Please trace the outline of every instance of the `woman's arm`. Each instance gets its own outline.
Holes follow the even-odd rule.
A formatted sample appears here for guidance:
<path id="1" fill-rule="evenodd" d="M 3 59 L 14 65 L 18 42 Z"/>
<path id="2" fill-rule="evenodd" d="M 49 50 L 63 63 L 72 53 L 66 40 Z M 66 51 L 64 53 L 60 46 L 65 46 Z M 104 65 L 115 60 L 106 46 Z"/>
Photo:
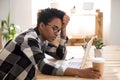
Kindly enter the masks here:
<path id="1" fill-rule="evenodd" d="M 92 68 L 81 69 L 67 68 L 64 73 L 65 76 L 75 76 L 83 78 L 88 78 L 97 79 L 101 78 L 100 72 L 98 71 L 96 71 Z"/>
<path id="2" fill-rule="evenodd" d="M 51 43 L 48 44 L 48 49 L 47 47 L 46 53 L 52 56 L 57 59 L 64 59 L 66 56 L 67 50 L 66 52 L 66 47 L 68 39 L 66 35 L 66 28 L 68 23 L 70 19 L 69 16 L 65 14 L 63 17 L 61 31 L 60 38 L 60 42 L 58 47 L 54 45 Z"/>
<path id="3" fill-rule="evenodd" d="M 55 58 L 56 59 L 64 59 L 65 58 L 67 53 L 66 48 L 67 42 L 66 44 L 67 40 L 61 39 L 60 38 L 59 46 L 55 46 L 54 44 L 50 43 L 48 43 L 48 45 L 46 49 L 45 53 Z M 66 39 L 67 39 L 67 38 L 66 37 Z"/>

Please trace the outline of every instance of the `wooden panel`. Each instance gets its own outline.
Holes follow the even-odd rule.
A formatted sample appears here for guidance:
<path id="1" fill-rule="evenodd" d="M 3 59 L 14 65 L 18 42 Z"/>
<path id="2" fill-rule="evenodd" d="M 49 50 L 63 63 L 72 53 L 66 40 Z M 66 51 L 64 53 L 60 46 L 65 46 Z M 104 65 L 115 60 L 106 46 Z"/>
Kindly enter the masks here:
<path id="1" fill-rule="evenodd" d="M 102 40 L 103 40 L 103 12 L 99 12 L 101 11 L 98 9 L 96 10 L 97 16 L 96 14 L 96 18 L 95 22 L 96 20 L 95 27 L 95 36 L 96 34 L 98 38 Z"/>
<path id="2" fill-rule="evenodd" d="M 68 42 L 68 46 L 76 46 L 85 45 L 87 41 L 88 42 L 90 39 L 90 37 L 86 37 L 84 38 L 80 35 L 72 35 L 72 39 L 71 37 Z"/>

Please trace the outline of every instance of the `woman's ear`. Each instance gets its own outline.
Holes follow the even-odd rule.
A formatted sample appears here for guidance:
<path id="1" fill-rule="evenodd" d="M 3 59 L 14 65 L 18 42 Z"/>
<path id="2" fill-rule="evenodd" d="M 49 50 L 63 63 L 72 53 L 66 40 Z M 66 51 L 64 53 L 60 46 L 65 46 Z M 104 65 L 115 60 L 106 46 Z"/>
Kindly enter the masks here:
<path id="1" fill-rule="evenodd" d="M 45 24 L 41 22 L 39 25 L 39 28 L 42 29 L 45 27 Z"/>

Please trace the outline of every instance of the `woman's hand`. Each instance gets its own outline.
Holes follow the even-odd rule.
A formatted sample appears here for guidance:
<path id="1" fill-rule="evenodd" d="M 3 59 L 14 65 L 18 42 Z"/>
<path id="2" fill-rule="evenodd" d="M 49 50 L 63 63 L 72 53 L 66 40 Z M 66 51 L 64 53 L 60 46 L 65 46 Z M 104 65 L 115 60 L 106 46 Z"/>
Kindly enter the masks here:
<path id="1" fill-rule="evenodd" d="M 70 18 L 66 13 L 63 18 L 62 29 L 66 29 L 67 24 L 69 23 Z"/>
<path id="2" fill-rule="evenodd" d="M 61 38 L 66 39 L 66 28 L 68 23 L 70 19 L 70 18 L 66 13 L 63 18 L 62 26 L 61 31 Z"/>
<path id="3" fill-rule="evenodd" d="M 88 78 L 99 79 L 101 76 L 100 72 L 95 70 L 92 68 L 88 68 L 84 69 L 80 69 L 78 75 L 79 77 Z"/>

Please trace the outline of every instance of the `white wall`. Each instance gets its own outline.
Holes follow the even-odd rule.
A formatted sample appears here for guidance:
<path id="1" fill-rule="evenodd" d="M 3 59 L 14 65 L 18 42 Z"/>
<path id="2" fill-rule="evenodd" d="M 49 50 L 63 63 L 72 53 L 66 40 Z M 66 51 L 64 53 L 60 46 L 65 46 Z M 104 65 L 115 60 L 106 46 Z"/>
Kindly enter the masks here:
<path id="1" fill-rule="evenodd" d="M 92 35 L 94 34 L 95 22 L 95 16 L 90 16 L 92 15 L 86 16 L 80 16 L 80 14 L 86 14 L 84 13 L 85 11 L 83 9 L 83 3 L 86 2 L 94 2 L 93 10 L 90 11 L 91 14 L 94 14 L 96 9 L 100 9 L 101 12 L 103 12 L 103 40 L 105 44 L 109 44 L 110 40 L 109 42 L 110 25 L 110 12 L 111 0 L 56 0 L 59 6 L 58 8 L 57 6 L 57 8 L 62 10 L 66 12 L 68 13 L 66 14 L 70 14 L 69 16 L 71 17 L 70 21 L 67 27 L 67 35 Z M 33 2 L 32 1 L 33 6 L 32 6 L 35 13 L 32 13 L 35 14 L 35 15 L 32 16 L 34 17 L 36 14 L 36 12 L 39 10 L 37 9 L 42 9 L 47 7 L 51 7 L 50 4 L 50 0 L 36 0 L 38 1 L 32 0 Z M 76 11 L 77 15 L 75 14 L 76 15 L 71 15 L 70 13 L 70 9 L 74 6 L 76 7 Z M 36 19 L 37 18 L 33 18 L 33 23 Z M 69 3 L 67 5 L 66 4 L 68 1 Z M 66 6 L 65 8 L 63 5 L 66 5 Z M 53 2 L 55 1 L 53 0 Z M 45 4 L 47 5 L 44 5 Z M 88 11 L 87 12 L 88 14 Z"/>
<path id="2" fill-rule="evenodd" d="M 19 25 L 22 29 L 23 30 L 29 27 L 31 27 L 32 23 L 32 0 L 0 0 L 0 21 L 4 19 L 6 19 L 7 16 L 9 11 L 11 12 L 11 21 L 17 25 Z M 119 17 L 120 11 L 119 7 L 120 3 L 120 0 L 111 0 L 111 10 L 106 11 L 106 9 L 104 9 L 110 6 L 110 3 L 108 3 L 106 7 L 104 7 L 105 8 L 101 10 L 104 11 L 109 12 L 104 14 L 104 20 L 105 22 L 104 27 L 105 25 L 104 30 L 104 40 L 105 40 L 107 44 L 120 44 L 120 33 L 119 29 L 120 23 L 120 15 Z M 108 32 L 105 31 L 109 30 L 108 31 Z M 111 18 L 110 16 L 111 13 Z M 111 20 L 111 25 L 110 23 Z"/>
<path id="3" fill-rule="evenodd" d="M 10 6 L 9 2 L 10 4 L 9 0 L 0 0 L 0 21 L 7 18 L 8 14 L 8 13 L 10 10 Z"/>
<path id="4" fill-rule="evenodd" d="M 111 0 L 111 22 L 110 35 L 110 44 L 116 45 L 120 45 L 120 0 Z"/>
<path id="5" fill-rule="evenodd" d="M 15 24 L 20 26 L 22 30 L 23 30 L 31 26 L 32 24 L 32 0 L 0 0 L 0 20 L 6 19 L 6 15 L 7 16 L 9 11 L 10 11 L 11 17 L 11 22 Z"/>

